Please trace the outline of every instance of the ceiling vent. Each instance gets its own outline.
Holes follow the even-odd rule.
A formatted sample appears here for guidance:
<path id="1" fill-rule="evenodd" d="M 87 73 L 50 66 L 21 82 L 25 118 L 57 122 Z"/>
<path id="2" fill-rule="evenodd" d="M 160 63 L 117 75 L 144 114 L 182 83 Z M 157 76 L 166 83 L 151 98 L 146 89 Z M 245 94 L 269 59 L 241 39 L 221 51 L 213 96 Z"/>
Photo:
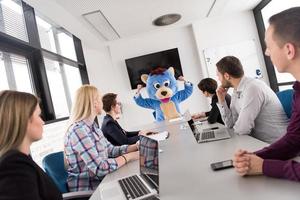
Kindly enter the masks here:
<path id="1" fill-rule="evenodd" d="M 164 26 L 173 24 L 181 19 L 181 15 L 179 14 L 167 14 L 162 16 L 161 16 L 154 20 L 153 23 L 154 25 L 159 26 Z"/>
<path id="2" fill-rule="evenodd" d="M 82 15 L 85 20 L 98 32 L 99 32 L 104 39 L 108 41 L 115 40 L 120 38 L 120 36 L 113 26 L 112 25 L 100 10 L 95 11 L 91 12 Z"/>

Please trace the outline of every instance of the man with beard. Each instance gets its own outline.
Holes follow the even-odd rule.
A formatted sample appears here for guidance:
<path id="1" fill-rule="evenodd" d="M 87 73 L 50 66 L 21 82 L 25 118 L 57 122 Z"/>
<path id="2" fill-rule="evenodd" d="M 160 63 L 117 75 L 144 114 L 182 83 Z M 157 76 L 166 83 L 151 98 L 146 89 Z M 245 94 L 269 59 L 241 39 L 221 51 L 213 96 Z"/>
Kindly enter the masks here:
<path id="1" fill-rule="evenodd" d="M 267 143 L 271 143 L 281 137 L 285 131 L 288 123 L 288 119 L 279 100 L 274 92 L 262 81 L 244 76 L 244 73 L 242 65 L 239 59 L 233 56 L 227 56 L 223 58 L 216 64 L 217 68 L 217 75 L 221 85 L 217 90 L 218 102 L 218 106 L 223 120 L 226 126 L 234 129 L 234 132 L 240 135 L 249 134 L 254 137 Z M 230 109 L 225 102 L 225 97 L 227 93 L 227 89 L 231 87 L 234 89 L 231 100 Z"/>

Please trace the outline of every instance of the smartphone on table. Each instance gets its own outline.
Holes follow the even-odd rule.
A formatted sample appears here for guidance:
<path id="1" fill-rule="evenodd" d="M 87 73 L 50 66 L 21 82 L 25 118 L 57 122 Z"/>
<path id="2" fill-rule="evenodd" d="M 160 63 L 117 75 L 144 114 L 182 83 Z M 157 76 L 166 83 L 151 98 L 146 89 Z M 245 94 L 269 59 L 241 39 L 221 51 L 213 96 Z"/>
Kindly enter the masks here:
<path id="1" fill-rule="evenodd" d="M 211 164 L 211 168 L 215 171 L 225 169 L 234 167 L 233 166 L 233 161 L 231 160 L 224 160 L 226 161 L 222 161 L 214 163 Z"/>

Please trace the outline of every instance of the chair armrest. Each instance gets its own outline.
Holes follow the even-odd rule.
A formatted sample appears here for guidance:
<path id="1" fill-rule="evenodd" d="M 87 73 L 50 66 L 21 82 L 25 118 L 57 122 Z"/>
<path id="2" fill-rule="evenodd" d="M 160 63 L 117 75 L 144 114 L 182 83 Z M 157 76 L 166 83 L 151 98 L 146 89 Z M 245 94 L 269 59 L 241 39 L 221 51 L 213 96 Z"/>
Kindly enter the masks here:
<path id="1" fill-rule="evenodd" d="M 92 195 L 94 191 L 90 190 L 88 191 L 81 191 L 71 192 L 65 193 L 63 194 L 63 198 L 64 200 L 68 200 L 80 198 L 89 197 Z"/>

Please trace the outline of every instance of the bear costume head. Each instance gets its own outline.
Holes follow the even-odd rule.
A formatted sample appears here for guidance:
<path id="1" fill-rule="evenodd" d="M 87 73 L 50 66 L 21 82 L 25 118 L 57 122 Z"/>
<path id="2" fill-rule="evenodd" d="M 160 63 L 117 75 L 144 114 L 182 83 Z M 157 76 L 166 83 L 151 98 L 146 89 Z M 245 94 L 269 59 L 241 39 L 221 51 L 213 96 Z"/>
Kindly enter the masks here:
<path id="1" fill-rule="evenodd" d="M 149 98 L 158 100 L 162 102 L 162 103 L 166 103 L 170 101 L 172 96 L 178 91 L 177 81 L 176 80 L 174 76 L 174 69 L 175 68 L 171 67 L 168 69 L 163 68 L 159 67 L 151 71 L 152 72 L 148 75 L 144 74 L 141 76 L 142 81 L 147 85 L 147 92 L 149 96 Z"/>

